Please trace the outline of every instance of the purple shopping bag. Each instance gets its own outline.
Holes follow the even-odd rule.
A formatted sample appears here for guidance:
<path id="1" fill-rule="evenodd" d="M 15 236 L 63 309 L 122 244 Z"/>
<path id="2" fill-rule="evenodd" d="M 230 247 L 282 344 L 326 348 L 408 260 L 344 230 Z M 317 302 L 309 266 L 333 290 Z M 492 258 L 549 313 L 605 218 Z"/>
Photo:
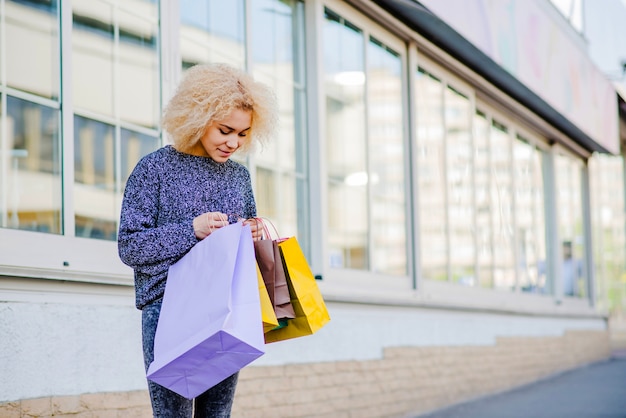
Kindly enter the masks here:
<path id="1" fill-rule="evenodd" d="M 154 360 L 148 368 L 147 378 L 187 398 L 192 399 L 236 372 L 263 354 L 264 340 L 254 250 L 250 227 L 237 223 L 219 229 L 197 244 L 180 260 L 170 267 L 154 344 Z"/>

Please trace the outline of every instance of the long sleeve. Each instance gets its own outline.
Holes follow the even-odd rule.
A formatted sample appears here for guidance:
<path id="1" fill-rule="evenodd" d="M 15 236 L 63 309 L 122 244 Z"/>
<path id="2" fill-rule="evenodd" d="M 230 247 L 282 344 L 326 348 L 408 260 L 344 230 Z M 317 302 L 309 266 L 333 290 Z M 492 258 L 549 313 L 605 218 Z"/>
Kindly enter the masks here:
<path id="1" fill-rule="evenodd" d="M 128 180 L 121 211 L 118 244 L 119 255 L 122 261 L 136 270 L 151 274 L 157 274 L 159 269 L 168 269 L 170 264 L 179 259 L 197 243 L 193 228 L 193 216 L 176 223 L 172 222 L 158 225 L 160 206 L 159 201 L 160 177 L 158 171 L 151 169 L 151 164 L 144 160 L 135 169 Z"/>

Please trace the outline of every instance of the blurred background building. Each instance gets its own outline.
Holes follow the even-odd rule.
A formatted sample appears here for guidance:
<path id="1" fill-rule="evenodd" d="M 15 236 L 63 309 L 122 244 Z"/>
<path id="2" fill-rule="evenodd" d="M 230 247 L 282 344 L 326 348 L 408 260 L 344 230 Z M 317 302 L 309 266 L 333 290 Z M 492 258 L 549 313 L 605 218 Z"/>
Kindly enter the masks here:
<path id="1" fill-rule="evenodd" d="M 273 144 L 238 159 L 251 170 L 259 214 L 271 219 L 283 236 L 297 235 L 327 300 L 332 321 L 314 336 L 268 345 L 266 354 L 242 372 L 233 416 L 408 416 L 520 385 L 609 356 L 611 349 L 626 347 L 622 332 L 626 308 L 625 175 L 623 153 L 626 131 L 624 26 L 626 7 L 623 1 L 475 0 L 0 0 L 0 370 L 0 416 L 108 415 L 150 416 L 140 343 L 140 313 L 134 307 L 133 272 L 118 260 L 116 241 L 119 211 L 126 179 L 139 158 L 169 142 L 159 127 L 161 111 L 186 68 L 201 62 L 229 62 L 275 88 L 280 103 L 281 129 Z"/>

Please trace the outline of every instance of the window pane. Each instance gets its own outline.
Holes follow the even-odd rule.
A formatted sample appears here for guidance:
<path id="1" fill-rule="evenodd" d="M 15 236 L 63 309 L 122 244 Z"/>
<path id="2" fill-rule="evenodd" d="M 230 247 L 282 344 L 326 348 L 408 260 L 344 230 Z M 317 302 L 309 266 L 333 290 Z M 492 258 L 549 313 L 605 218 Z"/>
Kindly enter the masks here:
<path id="1" fill-rule="evenodd" d="M 562 263 L 559 270 L 561 283 L 564 295 L 570 296 L 587 297 L 587 292 L 585 277 L 584 254 L 584 243 L 582 197 L 582 168 L 580 162 L 570 157 L 563 155 L 557 155 L 555 159 L 555 170 L 557 190 L 557 202 L 559 235 L 562 243 Z"/>
<path id="2" fill-rule="evenodd" d="M 6 51 L 6 74 L 8 86 L 44 97 L 55 99 L 59 97 L 60 73 L 59 32 L 58 1 L 38 2 L 12 1 L 8 0 L 4 5 L 6 29 L 6 39 L 2 46 Z"/>
<path id="3" fill-rule="evenodd" d="M 626 239 L 624 227 L 626 223 L 626 213 L 624 191 L 624 160 L 622 156 L 595 153 L 589 160 L 591 187 L 591 208 L 592 218 L 596 283 L 596 295 L 599 308 L 609 311 L 623 311 L 626 306 L 626 287 L 623 281 L 623 273 L 626 269 L 626 262 L 624 250 L 626 246 Z"/>
<path id="4" fill-rule="evenodd" d="M 364 59 L 364 37 L 361 30 L 327 9 L 323 28 L 326 107 L 326 136 L 328 189 L 328 242 L 331 266 L 361 269 L 369 268 L 368 251 L 368 221 L 367 190 L 368 176 L 366 164 L 366 153 L 364 89 L 365 76 Z"/>
<path id="5" fill-rule="evenodd" d="M 374 39 L 370 39 L 368 47 L 368 124 L 369 142 L 370 156 L 369 180 L 371 195 L 372 271 L 396 275 L 407 275 L 407 265 L 405 178 L 402 92 L 402 61 L 399 55 Z"/>
<path id="6" fill-rule="evenodd" d="M 517 233 L 517 240 L 519 285 L 522 291 L 546 293 L 545 278 L 540 276 L 543 273 L 546 253 L 545 248 L 546 237 L 545 233 L 542 162 L 542 153 L 526 140 L 519 137 L 514 141 L 513 152 L 513 165 L 515 180 L 515 194 Z"/>
<path id="7" fill-rule="evenodd" d="M 224 62 L 243 69 L 245 65 L 245 35 L 244 0 L 180 0 L 181 27 L 180 50 L 184 69 L 198 63 L 216 62 Z"/>
<path id="8" fill-rule="evenodd" d="M 87 110 L 111 117 L 114 115 L 114 32 L 113 8 L 108 2 L 97 0 L 73 0 L 72 5 L 73 11 L 72 64 L 73 98 L 75 108 L 83 110 Z"/>
<path id="9" fill-rule="evenodd" d="M 129 3 L 137 8 L 131 13 L 122 10 L 118 11 L 118 16 L 120 28 L 119 59 L 119 113 L 122 120 L 146 127 L 156 127 L 160 119 L 159 72 L 159 63 L 157 47 L 158 34 L 158 28 L 156 20 L 147 20 L 134 13 L 142 13 L 147 9 L 156 9 L 156 4 L 149 5 L 145 3 Z"/>
<path id="10" fill-rule="evenodd" d="M 494 120 L 491 127 L 491 140 L 492 158 L 491 173 L 492 177 L 491 188 L 494 240 L 494 284 L 495 288 L 514 290 L 516 285 L 516 275 L 514 257 L 514 230 L 513 207 L 512 178 L 511 139 L 508 132 L 508 128 Z"/>
<path id="11" fill-rule="evenodd" d="M 419 228 L 419 238 L 421 258 L 421 271 L 424 278 L 434 280 L 448 280 L 447 265 L 448 261 L 447 252 L 446 223 L 445 176 L 444 133 L 443 104 L 443 85 L 440 81 L 421 69 L 416 74 L 416 113 L 415 117 L 417 121 L 417 168 L 416 178 L 419 190 L 418 194 L 420 223 Z"/>
<path id="12" fill-rule="evenodd" d="M 74 124 L 75 207 L 76 236 L 112 240 L 116 238 L 116 224 L 118 213 L 115 198 L 114 155 L 114 126 L 75 115 Z"/>
<path id="13" fill-rule="evenodd" d="M 490 192 L 492 179 L 490 165 L 490 128 L 489 122 L 484 114 L 477 112 L 474 119 L 474 150 L 474 169 L 476 204 L 476 222 L 478 270 L 477 274 L 479 286 L 488 288 L 493 287 L 494 280 L 493 237 L 492 205 Z"/>
<path id="14" fill-rule="evenodd" d="M 448 201 L 447 206 L 450 237 L 450 252 L 451 280 L 462 285 L 474 286 L 476 282 L 475 264 L 473 182 L 473 149 L 471 131 L 471 125 L 472 107 L 469 99 L 452 88 L 448 87 L 445 91 L 445 111 L 447 182 Z"/>
<path id="15" fill-rule="evenodd" d="M 121 129 L 121 144 L 120 148 L 121 162 L 121 185 L 119 191 L 123 194 L 127 180 L 137 163 L 142 157 L 159 148 L 160 144 L 159 138 L 125 129 Z"/>
<path id="16" fill-rule="evenodd" d="M 304 149 L 306 149 L 305 110 L 305 88 L 303 71 L 304 47 L 302 30 L 304 18 L 302 2 L 297 1 L 253 0 L 249 2 L 251 8 L 250 17 L 252 72 L 255 79 L 270 86 L 277 96 L 280 114 L 280 129 L 270 143 L 262 148 L 258 148 L 254 156 L 254 163 L 257 167 L 257 178 L 256 198 L 259 215 L 269 217 L 283 236 L 288 230 L 305 244 L 308 240 L 308 228 L 304 227 L 308 199 L 295 200 L 297 196 L 306 197 L 307 182 L 300 182 L 295 179 L 306 179 L 307 167 Z M 296 184 L 305 190 L 296 191 Z"/>
<path id="17" fill-rule="evenodd" d="M 7 100 L 6 131 L 8 135 L 4 142 L 4 149 L 0 150 L 0 211 L 2 227 L 30 230 L 60 234 L 62 230 L 62 192 L 61 169 L 61 150 L 59 136 L 59 111 L 9 96 Z"/>

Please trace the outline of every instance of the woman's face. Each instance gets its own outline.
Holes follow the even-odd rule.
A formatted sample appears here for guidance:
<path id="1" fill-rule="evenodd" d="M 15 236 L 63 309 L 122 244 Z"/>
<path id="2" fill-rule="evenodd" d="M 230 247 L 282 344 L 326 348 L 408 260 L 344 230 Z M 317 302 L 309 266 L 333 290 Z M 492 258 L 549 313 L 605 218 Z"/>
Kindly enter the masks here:
<path id="1" fill-rule="evenodd" d="M 252 116 L 251 111 L 239 109 L 234 109 L 227 117 L 219 121 L 213 121 L 208 127 L 206 131 L 200 140 L 200 145 L 209 157 L 215 161 L 221 163 L 226 162 L 232 155 L 245 141 L 250 129 Z"/>

